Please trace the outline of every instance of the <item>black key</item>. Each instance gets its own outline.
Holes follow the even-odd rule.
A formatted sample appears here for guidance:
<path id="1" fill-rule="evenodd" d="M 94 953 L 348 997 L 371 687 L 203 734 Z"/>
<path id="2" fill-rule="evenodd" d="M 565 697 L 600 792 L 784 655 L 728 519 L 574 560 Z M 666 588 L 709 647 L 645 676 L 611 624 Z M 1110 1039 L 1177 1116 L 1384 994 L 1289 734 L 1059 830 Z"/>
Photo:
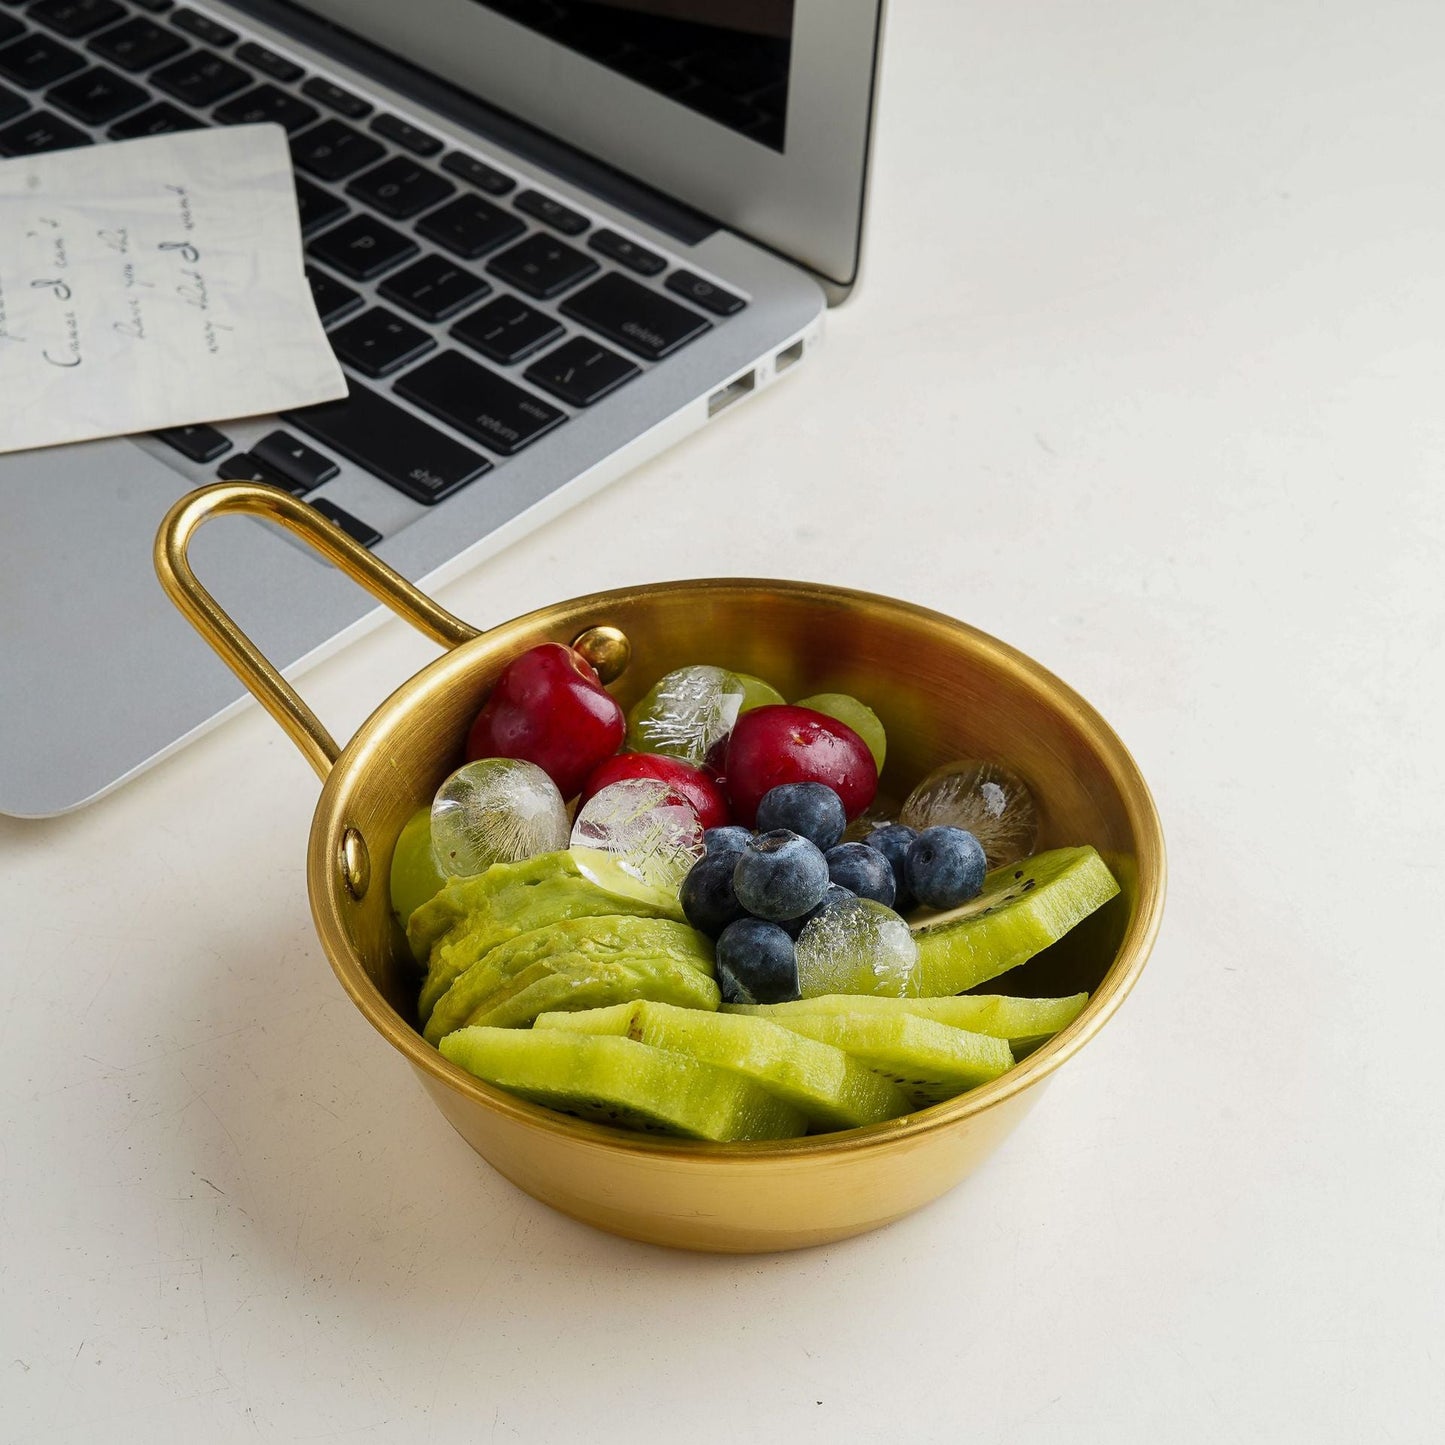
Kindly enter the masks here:
<path id="1" fill-rule="evenodd" d="M 53 105 L 86 124 L 94 126 L 103 125 L 144 104 L 149 98 L 145 90 L 106 67 L 96 66 L 64 81 L 47 92 L 46 99 Z"/>
<path id="2" fill-rule="evenodd" d="M 115 0 L 43 0 L 28 10 L 29 17 L 68 38 L 78 38 L 124 17 L 126 12 L 123 6 Z"/>
<path id="3" fill-rule="evenodd" d="M 439 322 L 457 314 L 490 291 L 488 283 L 448 259 L 434 253 L 426 255 L 382 282 L 379 287 L 380 294 L 426 321 Z"/>
<path id="4" fill-rule="evenodd" d="M 0 156 L 15 156 L 66 149 L 92 144 L 90 137 L 61 118 L 46 111 L 35 111 L 0 130 Z"/>
<path id="5" fill-rule="evenodd" d="M 306 275 L 318 314 L 323 325 L 328 325 L 360 307 L 364 303 L 361 294 L 316 268 L 307 266 Z"/>
<path id="6" fill-rule="evenodd" d="M 526 378 L 572 405 L 582 407 L 595 403 L 640 373 L 640 367 L 588 338 L 574 337 L 530 366 L 524 374 Z"/>
<path id="7" fill-rule="evenodd" d="M 282 474 L 267 466 L 250 452 L 240 452 L 226 459 L 217 469 L 217 477 L 222 480 L 235 480 L 265 483 L 299 495 L 310 489 L 299 486 Z"/>
<path id="8" fill-rule="evenodd" d="M 409 218 L 438 203 L 453 193 L 456 188 L 450 182 L 418 163 L 403 156 L 394 156 L 348 183 L 347 192 L 367 202 L 387 216 L 400 219 Z"/>
<path id="9" fill-rule="evenodd" d="M 423 157 L 433 156 L 443 148 L 443 142 L 434 136 L 415 127 L 388 112 L 376 116 L 369 124 L 372 130 L 394 141 L 413 153 Z"/>
<path id="10" fill-rule="evenodd" d="M 521 234 L 525 228 L 520 220 L 477 196 L 465 193 L 417 222 L 418 232 L 466 259 L 474 259 Z"/>
<path id="11" fill-rule="evenodd" d="M 168 102 L 158 102 L 114 125 L 106 132 L 111 139 L 126 139 L 191 130 L 201 128 L 202 123 Z"/>
<path id="12" fill-rule="evenodd" d="M 29 89 L 41 89 L 84 67 L 84 58 L 74 50 L 43 34 L 31 33 L 0 49 L 0 73 Z"/>
<path id="13" fill-rule="evenodd" d="M 185 42 L 175 33 L 141 17 L 136 17 L 103 32 L 87 43 L 92 51 L 129 72 L 141 71 L 181 54 L 187 49 Z"/>
<path id="14" fill-rule="evenodd" d="M 497 256 L 487 269 L 532 296 L 545 299 L 557 295 L 599 269 L 598 262 L 581 251 L 542 233 L 533 233 L 515 246 Z"/>
<path id="15" fill-rule="evenodd" d="M 665 283 L 668 289 L 720 316 L 730 316 L 742 310 L 746 304 L 744 299 L 688 271 L 680 269 L 669 275 Z"/>
<path id="16" fill-rule="evenodd" d="M 347 215 L 350 210 L 343 201 L 298 175 L 294 177 L 302 234 L 309 235 Z"/>
<path id="17" fill-rule="evenodd" d="M 231 100 L 215 111 L 215 121 L 226 125 L 274 122 L 283 125 L 288 132 L 293 134 L 317 119 L 319 113 L 312 106 L 269 84 L 263 84 Z"/>
<path id="18" fill-rule="evenodd" d="M 4 86 L 0 86 L 0 122 L 4 122 L 26 111 L 28 107 L 28 101 L 22 96 Z"/>
<path id="19" fill-rule="evenodd" d="M 208 44 L 223 48 L 230 46 L 239 38 L 236 32 L 189 8 L 180 8 L 171 16 L 171 24 Z"/>
<path id="20" fill-rule="evenodd" d="M 490 462 L 352 379 L 346 399 L 284 414 L 286 420 L 344 457 L 364 467 L 407 496 L 428 505 L 441 500 L 491 469 Z"/>
<path id="21" fill-rule="evenodd" d="M 364 118 L 374 107 L 363 99 L 319 76 L 315 76 L 307 80 L 302 87 L 303 94 L 318 101 L 328 108 L 352 119 Z"/>
<path id="22" fill-rule="evenodd" d="M 325 180 L 334 181 L 352 174 L 385 153 L 380 143 L 338 120 L 325 120 L 291 139 L 291 153 L 295 165 Z"/>
<path id="23" fill-rule="evenodd" d="M 452 151 L 440 162 L 443 169 L 465 180 L 491 195 L 504 195 L 516 186 L 515 180 L 489 165 L 462 152 Z"/>
<path id="24" fill-rule="evenodd" d="M 208 50 L 195 50 L 163 66 L 151 76 L 151 85 L 201 111 L 251 84 L 251 74 Z"/>
<path id="25" fill-rule="evenodd" d="M 511 296 L 500 296 L 451 328 L 451 335 L 491 359 L 504 364 L 512 364 L 525 358 L 561 336 L 565 329 L 556 319 Z"/>
<path id="26" fill-rule="evenodd" d="M 497 453 L 509 457 L 566 421 L 565 413 L 455 351 L 447 351 L 411 371 L 395 383 L 395 391 Z"/>
<path id="27" fill-rule="evenodd" d="M 0 14 L 0 44 L 5 44 L 26 33 L 26 28 L 19 20 Z"/>
<path id="28" fill-rule="evenodd" d="M 670 354 L 711 327 L 711 323 L 699 315 L 618 273 L 607 273 L 562 303 L 561 311 L 647 360 L 656 360 Z"/>
<path id="29" fill-rule="evenodd" d="M 310 254 L 357 280 L 370 280 L 415 255 L 419 249 L 414 241 L 368 215 L 357 215 L 311 241 L 307 249 Z"/>
<path id="30" fill-rule="evenodd" d="M 340 468 L 336 462 L 285 432 L 278 430 L 270 433 L 253 447 L 254 456 L 265 465 L 282 474 L 300 490 L 309 491 L 339 475 Z"/>
<path id="31" fill-rule="evenodd" d="M 586 217 L 538 191 L 528 189 L 520 193 L 513 202 L 516 208 L 540 220 L 566 235 L 579 235 L 586 231 L 591 223 Z"/>
<path id="32" fill-rule="evenodd" d="M 276 80 L 289 83 L 301 77 L 305 72 L 301 66 L 249 40 L 240 46 L 235 57 Z"/>
<path id="33" fill-rule="evenodd" d="M 203 463 L 209 462 L 231 450 L 233 443 L 219 431 L 207 425 L 190 425 L 163 429 L 153 433 L 156 437 L 192 461 Z"/>
<path id="34" fill-rule="evenodd" d="M 373 547 L 382 540 L 382 535 L 370 526 L 327 499 L 320 498 L 311 503 L 315 510 L 332 522 L 354 539 L 366 547 Z"/>
<path id="35" fill-rule="evenodd" d="M 431 336 L 416 326 L 382 307 L 373 307 L 329 335 L 333 349 L 340 360 L 368 377 L 379 378 L 390 374 L 435 348 L 436 342 Z"/>
<path id="36" fill-rule="evenodd" d="M 656 275 L 665 269 L 667 263 L 664 258 L 614 231 L 607 229 L 599 229 L 590 236 L 588 242 L 589 247 L 645 276 Z"/>

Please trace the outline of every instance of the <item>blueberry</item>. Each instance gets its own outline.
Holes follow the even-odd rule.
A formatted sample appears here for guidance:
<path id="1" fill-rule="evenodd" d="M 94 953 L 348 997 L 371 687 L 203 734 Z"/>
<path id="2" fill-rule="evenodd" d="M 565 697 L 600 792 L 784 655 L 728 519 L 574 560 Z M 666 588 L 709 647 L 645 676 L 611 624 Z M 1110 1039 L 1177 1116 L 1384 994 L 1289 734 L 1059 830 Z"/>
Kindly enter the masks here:
<path id="1" fill-rule="evenodd" d="M 908 849 L 906 868 L 910 888 L 919 901 L 931 908 L 942 909 L 954 907 L 976 896 L 981 892 L 987 870 L 984 849 L 974 835 L 958 827 L 940 826 L 923 830 Z"/>
<path id="2" fill-rule="evenodd" d="M 738 900 L 750 914 L 773 922 L 800 917 L 821 901 L 829 885 L 828 866 L 820 850 L 807 839 L 787 830 L 773 830 L 753 837 L 744 851 L 736 859 L 734 885 Z"/>
<path id="3" fill-rule="evenodd" d="M 896 896 L 895 876 L 889 860 L 879 851 L 856 841 L 832 847 L 825 855 L 830 877 L 833 883 L 861 897 L 871 899 L 891 908 Z"/>
<path id="4" fill-rule="evenodd" d="M 743 916 L 745 912 L 734 891 L 733 876 L 738 856 L 736 852 L 706 855 L 691 868 L 680 889 L 681 904 L 688 922 L 695 928 L 715 939 L 729 923 Z"/>
<path id="5" fill-rule="evenodd" d="M 727 925 L 716 943 L 716 977 L 724 1003 L 766 1004 L 796 1000 L 799 996 L 798 979 L 793 940 L 776 924 L 753 918 L 744 918 Z"/>
<path id="6" fill-rule="evenodd" d="M 849 888 L 831 883 L 823 898 L 816 906 L 800 919 L 783 925 L 790 932 L 796 923 L 798 934 L 804 926 L 836 903 L 855 896 Z"/>
<path id="7" fill-rule="evenodd" d="M 752 836 L 751 830 L 739 825 L 727 825 L 710 828 L 704 831 L 703 840 L 706 855 L 710 856 L 720 853 L 739 853 L 746 847 Z"/>
<path id="8" fill-rule="evenodd" d="M 896 892 L 893 907 L 901 912 L 912 905 L 913 897 L 908 883 L 906 865 L 907 851 L 917 836 L 916 830 L 901 824 L 890 824 L 876 829 L 864 840 L 865 846 L 881 853 L 887 858 L 894 872 Z"/>
<path id="9" fill-rule="evenodd" d="M 847 821 L 843 803 L 836 792 L 822 783 L 809 781 L 779 785 L 768 791 L 758 804 L 756 819 L 758 831 L 787 829 L 807 839 L 824 852 L 836 845 L 842 837 Z"/>

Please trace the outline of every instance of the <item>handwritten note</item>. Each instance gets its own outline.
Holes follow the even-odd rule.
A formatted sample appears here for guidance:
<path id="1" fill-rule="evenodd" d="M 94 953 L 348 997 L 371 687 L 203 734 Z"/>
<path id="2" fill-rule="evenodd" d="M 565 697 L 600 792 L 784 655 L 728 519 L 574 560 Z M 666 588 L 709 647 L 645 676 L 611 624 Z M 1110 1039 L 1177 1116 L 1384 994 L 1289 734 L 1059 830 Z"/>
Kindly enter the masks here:
<path id="1" fill-rule="evenodd" d="M 320 324 L 304 273 L 294 182 L 285 131 L 268 124 L 192 131 L 0 161 L 0 452 L 258 414 L 335 399 L 346 395 L 346 382 Z"/>

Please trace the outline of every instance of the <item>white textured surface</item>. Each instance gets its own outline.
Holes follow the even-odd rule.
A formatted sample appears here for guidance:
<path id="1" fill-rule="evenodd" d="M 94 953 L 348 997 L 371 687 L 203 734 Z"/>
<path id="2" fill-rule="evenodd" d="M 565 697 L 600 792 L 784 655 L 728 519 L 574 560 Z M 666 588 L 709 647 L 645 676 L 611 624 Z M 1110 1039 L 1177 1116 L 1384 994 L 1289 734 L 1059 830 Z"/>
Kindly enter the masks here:
<path id="1" fill-rule="evenodd" d="M 1406 3 L 987 5 L 903 0 L 892 6 L 867 284 L 796 377 L 445 591 L 445 603 L 480 623 L 562 596 L 656 575 L 777 574 L 876 588 L 955 613 L 1032 652 L 1096 702 L 1129 742 L 1156 791 L 1171 848 L 1172 892 L 1156 956 L 1127 1005 L 982 1172 L 936 1206 L 875 1236 L 797 1256 L 742 1260 L 681 1256 L 606 1238 L 531 1203 L 475 1160 L 341 993 L 312 937 L 300 865 L 316 781 L 272 723 L 255 710 L 91 811 L 43 825 L 0 821 L 0 1144 L 0 1439 L 19 1442 L 506 1441 L 1229 1442 L 1439 1439 L 1445 1408 L 1445 1158 L 1438 1088 L 1441 1023 L 1442 600 L 1436 577 L 1445 538 L 1445 204 L 1439 7 Z M 433 650 L 392 624 L 313 673 L 304 689 L 340 736 Z"/>

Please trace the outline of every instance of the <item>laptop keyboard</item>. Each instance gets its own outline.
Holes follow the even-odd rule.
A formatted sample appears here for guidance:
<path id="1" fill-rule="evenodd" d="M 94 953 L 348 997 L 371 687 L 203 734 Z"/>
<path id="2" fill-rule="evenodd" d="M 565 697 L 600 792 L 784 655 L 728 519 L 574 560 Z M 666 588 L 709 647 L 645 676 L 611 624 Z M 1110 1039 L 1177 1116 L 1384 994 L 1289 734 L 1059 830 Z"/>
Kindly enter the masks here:
<path id="1" fill-rule="evenodd" d="M 351 389 L 344 400 L 285 413 L 281 426 L 240 452 L 222 425 L 171 428 L 154 434 L 189 462 L 215 466 L 216 477 L 264 480 L 285 487 L 369 547 L 383 539 L 376 527 L 315 492 L 337 477 L 339 456 L 415 502 L 431 507 L 492 471 L 744 307 L 745 299 L 508 173 L 502 164 L 461 150 L 290 58 L 174 0 L 0 0 L 0 157 L 212 126 L 275 121 L 289 132 L 311 292 Z"/>

